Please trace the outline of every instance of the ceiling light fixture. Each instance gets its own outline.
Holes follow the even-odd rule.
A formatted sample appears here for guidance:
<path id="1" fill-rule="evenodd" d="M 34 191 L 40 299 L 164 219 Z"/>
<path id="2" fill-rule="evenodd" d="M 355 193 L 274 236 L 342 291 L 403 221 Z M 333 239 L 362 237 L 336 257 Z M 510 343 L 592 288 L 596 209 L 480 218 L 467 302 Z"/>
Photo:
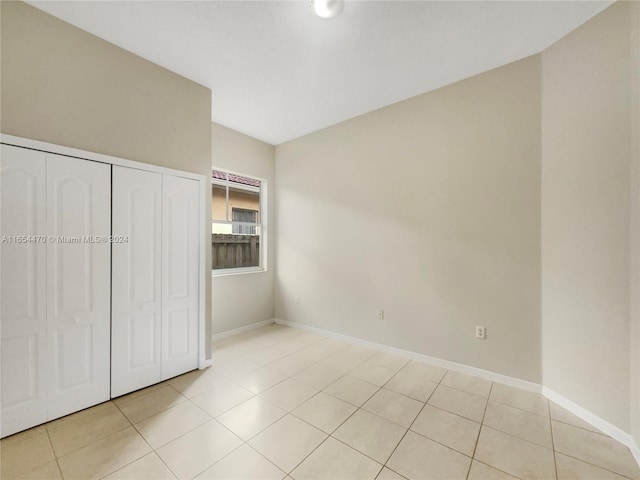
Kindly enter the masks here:
<path id="1" fill-rule="evenodd" d="M 315 14 L 322 18 L 328 19 L 333 18 L 341 12 L 343 8 L 343 0 L 312 0 L 312 4 Z"/>

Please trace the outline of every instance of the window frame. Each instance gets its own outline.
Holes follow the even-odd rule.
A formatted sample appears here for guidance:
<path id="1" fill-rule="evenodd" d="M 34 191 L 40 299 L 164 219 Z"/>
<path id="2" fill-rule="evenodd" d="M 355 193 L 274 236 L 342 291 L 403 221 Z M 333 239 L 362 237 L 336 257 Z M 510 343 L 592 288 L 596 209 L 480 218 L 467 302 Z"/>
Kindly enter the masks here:
<path id="1" fill-rule="evenodd" d="M 259 206 L 258 215 L 261 222 L 243 222 L 228 220 L 215 220 L 211 217 L 211 225 L 217 224 L 222 225 L 236 225 L 255 226 L 259 228 L 260 234 L 259 265 L 257 266 L 217 269 L 213 269 L 211 263 L 210 268 L 213 277 L 241 274 L 268 272 L 268 267 L 267 263 L 268 229 L 268 183 L 266 179 L 261 177 L 232 170 L 226 168 L 213 166 L 212 171 L 214 170 L 229 174 L 251 179 L 260 182 L 260 188 L 256 187 L 246 186 L 246 188 L 240 188 L 240 190 L 259 192 Z M 214 184 L 228 187 L 230 182 L 227 180 L 214 179 L 212 174 L 210 179 L 212 188 Z M 226 218 L 229 214 L 229 191 L 227 187 L 226 192 Z M 238 188 L 236 183 L 233 188 Z"/>

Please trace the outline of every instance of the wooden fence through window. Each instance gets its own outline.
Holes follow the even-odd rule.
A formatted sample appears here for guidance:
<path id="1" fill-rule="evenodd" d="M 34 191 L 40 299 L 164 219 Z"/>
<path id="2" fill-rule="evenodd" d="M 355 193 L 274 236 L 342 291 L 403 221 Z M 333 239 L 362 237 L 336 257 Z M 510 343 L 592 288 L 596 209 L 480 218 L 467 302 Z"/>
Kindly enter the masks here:
<path id="1" fill-rule="evenodd" d="M 217 269 L 259 266 L 259 262 L 260 256 L 259 252 L 260 246 L 260 235 L 217 234 L 212 234 L 212 268 Z"/>

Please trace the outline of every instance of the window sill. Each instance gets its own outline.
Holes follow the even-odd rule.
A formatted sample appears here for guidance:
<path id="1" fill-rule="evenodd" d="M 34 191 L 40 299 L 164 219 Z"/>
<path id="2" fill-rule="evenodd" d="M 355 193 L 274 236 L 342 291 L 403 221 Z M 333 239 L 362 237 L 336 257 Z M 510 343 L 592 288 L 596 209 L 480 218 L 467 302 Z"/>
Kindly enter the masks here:
<path id="1" fill-rule="evenodd" d="M 260 267 L 245 267 L 243 268 L 232 268 L 212 270 L 211 273 L 212 278 L 226 276 L 246 274 L 259 273 L 267 272 L 267 269 Z"/>

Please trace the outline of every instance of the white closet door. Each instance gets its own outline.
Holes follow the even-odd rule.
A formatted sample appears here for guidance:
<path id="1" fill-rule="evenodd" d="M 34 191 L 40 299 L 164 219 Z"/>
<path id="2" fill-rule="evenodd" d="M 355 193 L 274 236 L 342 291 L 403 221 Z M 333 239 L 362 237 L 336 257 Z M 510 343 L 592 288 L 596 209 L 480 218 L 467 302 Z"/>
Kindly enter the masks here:
<path id="1" fill-rule="evenodd" d="M 162 337 L 161 306 L 161 228 L 162 174 L 123 167 L 113 166 L 113 213 L 112 230 L 114 237 L 127 237 L 128 242 L 112 244 L 112 349 L 111 396 L 115 397 L 161 381 L 162 377 L 161 362 Z"/>
<path id="2" fill-rule="evenodd" d="M 198 364 L 198 330 L 199 254 L 199 225 L 200 213 L 198 197 L 199 184 L 196 180 L 164 175 L 163 180 L 162 268 L 162 318 L 163 355 L 162 378 L 166 379 L 196 368 Z"/>
<path id="3" fill-rule="evenodd" d="M 47 213 L 48 235 L 56 237 L 57 242 L 47 242 L 47 306 L 49 377 L 49 419 L 55 418 L 110 399 L 110 245 L 107 240 L 110 234 L 111 178 L 109 165 L 51 154 L 47 154 Z"/>
<path id="4" fill-rule="evenodd" d="M 1 150 L 2 161 L 1 180 L 1 221 L 3 241 L 0 249 L 1 317 L 2 381 L 1 436 L 6 436 L 47 420 L 46 344 L 46 267 L 45 154 L 37 151 L 2 145 Z M 31 237 L 22 239 L 17 243 L 19 237 Z"/>

